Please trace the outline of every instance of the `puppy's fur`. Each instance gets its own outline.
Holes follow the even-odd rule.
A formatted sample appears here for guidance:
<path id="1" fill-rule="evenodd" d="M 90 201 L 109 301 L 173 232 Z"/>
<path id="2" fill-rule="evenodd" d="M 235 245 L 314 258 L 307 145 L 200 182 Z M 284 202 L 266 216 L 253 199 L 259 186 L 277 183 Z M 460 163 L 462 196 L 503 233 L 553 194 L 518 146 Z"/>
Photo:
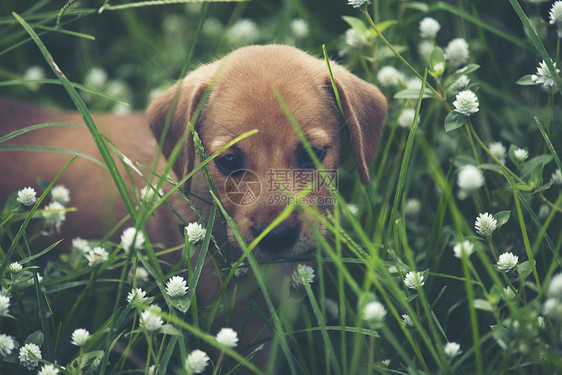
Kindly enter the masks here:
<path id="1" fill-rule="evenodd" d="M 199 163 L 192 136 L 182 137 L 191 119 L 207 154 L 211 154 L 241 134 L 254 129 L 259 131 L 223 152 L 209 167 L 221 201 L 229 214 L 235 221 L 247 243 L 252 242 L 283 209 L 285 204 L 271 204 L 272 194 L 285 194 L 271 189 L 272 171 L 289 171 L 283 183 L 289 194 L 298 194 L 301 188 L 292 170 L 313 171 L 310 161 L 272 89 L 277 88 L 326 170 L 336 170 L 340 157 L 340 138 L 347 127 L 353 155 L 362 183 L 369 183 L 369 166 L 373 159 L 385 117 L 386 105 L 385 99 L 376 87 L 358 78 L 335 63 L 330 64 L 346 117 L 344 122 L 338 109 L 325 62 L 289 46 L 269 45 L 242 48 L 213 63 L 201 66 L 154 100 L 147 110 L 147 116 L 136 114 L 124 116 L 98 115 L 93 117 L 97 126 L 121 152 L 135 163 L 151 166 L 154 158 L 159 158 L 158 170 L 162 170 L 165 162 L 180 139 L 186 139 L 173 166 L 173 179 L 180 180 Z M 79 157 L 63 175 L 60 182 L 71 190 L 71 205 L 79 210 L 75 213 L 68 213 L 60 234 L 68 241 L 77 235 L 87 239 L 103 237 L 126 213 L 107 171 L 88 160 Z M 2 153 L 0 167 L 0 199 L 26 186 L 36 186 L 36 177 L 52 179 L 69 159 L 70 155 L 58 152 L 34 152 L 13 151 Z M 315 248 L 312 230 L 307 224 L 312 218 L 295 212 L 266 236 L 253 252 L 259 260 L 291 259 L 307 254 Z M 8 141 L 13 145 L 36 145 L 68 149 L 99 158 L 99 154 L 87 130 L 76 127 L 53 127 L 34 131 Z M 8 100 L 0 100 L 0 128 L 2 135 L 30 125 L 51 122 L 83 123 L 78 113 L 58 112 Z M 151 241 L 169 247 L 182 244 L 183 238 L 177 226 L 178 221 L 165 206 L 146 225 Z M 218 229 L 215 233 L 219 244 L 229 249 L 229 261 L 234 261 L 241 255 L 238 244 L 230 230 L 222 233 Z M 236 169 L 248 170 L 261 182 L 259 192 L 248 201 L 236 201 L 231 193 L 255 193 L 255 185 L 243 183 L 248 175 L 239 172 L 231 173 Z M 197 218 L 180 196 L 172 196 L 171 203 L 189 223 Z M 208 197 L 208 187 L 199 172 L 189 184 L 192 194 Z M 304 204 L 315 204 L 319 197 L 329 197 L 329 190 L 325 187 L 313 189 L 305 198 Z M 317 207 L 322 214 L 329 210 L 329 203 Z M 144 187 L 144 182 L 135 176 L 137 186 Z M 159 140 L 163 143 L 161 154 L 158 145 Z"/>

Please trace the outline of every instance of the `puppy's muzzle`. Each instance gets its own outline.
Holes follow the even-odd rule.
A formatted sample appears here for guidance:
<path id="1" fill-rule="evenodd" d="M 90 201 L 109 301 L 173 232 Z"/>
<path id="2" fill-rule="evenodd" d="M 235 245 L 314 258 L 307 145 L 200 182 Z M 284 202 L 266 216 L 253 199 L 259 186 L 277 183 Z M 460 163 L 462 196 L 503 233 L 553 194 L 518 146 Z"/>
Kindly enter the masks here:
<path id="1" fill-rule="evenodd" d="M 267 234 L 260 242 L 259 244 L 262 249 L 272 254 L 279 255 L 286 249 L 291 249 L 298 239 L 301 229 L 301 225 L 298 223 L 281 223 Z M 267 226 L 259 226 L 257 227 L 252 227 L 252 234 L 256 237 L 260 235 L 265 230 Z"/>

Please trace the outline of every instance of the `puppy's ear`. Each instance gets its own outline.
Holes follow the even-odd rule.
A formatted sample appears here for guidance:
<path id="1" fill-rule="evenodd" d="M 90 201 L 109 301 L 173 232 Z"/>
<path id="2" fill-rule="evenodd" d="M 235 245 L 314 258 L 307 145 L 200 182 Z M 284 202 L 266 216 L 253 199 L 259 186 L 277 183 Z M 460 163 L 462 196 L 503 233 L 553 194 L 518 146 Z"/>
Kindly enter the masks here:
<path id="1" fill-rule="evenodd" d="M 373 161 L 378 144 L 386 113 L 386 100 L 377 87 L 364 81 L 351 73 L 342 67 L 332 64 L 333 75 L 349 129 L 350 138 L 353 156 L 358 167 L 360 179 L 363 184 L 368 184 L 370 180 L 369 173 L 369 166 Z M 328 83 L 331 89 L 331 83 L 328 77 Z"/>
<path id="2" fill-rule="evenodd" d="M 188 129 L 188 123 L 193 120 L 194 114 L 204 94 L 211 82 L 216 69 L 215 64 L 205 65 L 190 73 L 183 79 L 156 97 L 150 104 L 147 110 L 147 115 L 150 128 L 160 146 L 165 157 L 168 158 L 180 140 L 185 139 L 172 168 L 179 179 L 183 178 L 187 173 L 193 169 L 195 158 L 193 142 L 193 136 L 189 133 L 186 138 L 184 134 Z M 170 112 L 174 106 L 173 114 Z"/>

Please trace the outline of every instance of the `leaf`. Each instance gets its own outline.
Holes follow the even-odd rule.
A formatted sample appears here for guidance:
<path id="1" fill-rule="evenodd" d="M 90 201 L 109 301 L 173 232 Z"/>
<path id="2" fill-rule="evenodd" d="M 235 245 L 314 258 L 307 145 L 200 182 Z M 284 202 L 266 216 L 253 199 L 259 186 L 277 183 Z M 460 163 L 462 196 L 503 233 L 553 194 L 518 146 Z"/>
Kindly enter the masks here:
<path id="1" fill-rule="evenodd" d="M 178 329 L 171 325 L 167 324 L 160 327 L 159 332 L 167 335 L 174 336 L 182 336 L 182 334 Z"/>
<path id="2" fill-rule="evenodd" d="M 475 299 L 474 302 L 474 308 L 484 311 L 490 311 L 490 312 L 494 311 L 494 309 L 491 303 L 488 301 L 481 299 Z"/>
<path id="3" fill-rule="evenodd" d="M 440 47 L 435 47 L 432 52 L 429 59 L 430 66 L 430 70 L 434 76 L 440 76 L 444 73 L 446 65 L 444 53 Z"/>
<path id="4" fill-rule="evenodd" d="M 412 88 L 409 89 L 405 89 L 398 92 L 394 95 L 395 100 L 396 99 L 419 99 L 420 89 Z M 425 88 L 423 95 L 423 99 L 430 98 L 434 98 L 435 96 L 430 90 L 426 89 Z"/>
<path id="5" fill-rule="evenodd" d="M 461 127 L 465 125 L 467 121 L 467 117 L 457 112 L 453 111 L 446 116 L 445 123 L 445 131 L 448 132 L 456 129 Z"/>
<path id="6" fill-rule="evenodd" d="M 532 269 L 530 261 L 526 261 L 522 263 L 517 265 L 516 267 L 518 274 L 518 280 L 523 280 L 527 278 L 531 273 Z"/>
<path id="7" fill-rule="evenodd" d="M 528 74 L 520 78 L 520 79 L 516 81 L 516 84 L 520 85 L 525 86 L 537 85 L 537 83 L 533 81 L 531 77 L 533 76 L 532 74 Z"/>
<path id="8" fill-rule="evenodd" d="M 188 296 L 176 297 L 172 297 L 166 296 L 166 299 L 168 303 L 183 313 L 187 312 L 190 306 L 190 299 L 186 297 Z"/>
<path id="9" fill-rule="evenodd" d="M 494 219 L 498 220 L 497 221 L 497 228 L 499 228 L 508 222 L 508 219 L 509 221 L 511 211 L 507 210 L 505 211 L 501 211 L 493 215 Z"/>
<path id="10" fill-rule="evenodd" d="M 353 29 L 357 31 L 363 35 L 366 35 L 368 30 L 369 30 L 367 26 L 360 18 L 349 16 L 342 16 L 342 19 L 350 25 Z"/>
<path id="11" fill-rule="evenodd" d="M 34 344 L 40 347 L 41 347 L 44 341 L 44 334 L 39 330 L 31 334 L 25 339 L 24 344 Z"/>
<path id="12" fill-rule="evenodd" d="M 449 87 L 455 83 L 460 77 L 464 75 L 468 75 L 473 72 L 479 69 L 481 65 L 475 64 L 470 64 L 456 71 L 456 72 L 452 74 L 445 80 L 444 85 L 445 91 L 448 91 Z"/>

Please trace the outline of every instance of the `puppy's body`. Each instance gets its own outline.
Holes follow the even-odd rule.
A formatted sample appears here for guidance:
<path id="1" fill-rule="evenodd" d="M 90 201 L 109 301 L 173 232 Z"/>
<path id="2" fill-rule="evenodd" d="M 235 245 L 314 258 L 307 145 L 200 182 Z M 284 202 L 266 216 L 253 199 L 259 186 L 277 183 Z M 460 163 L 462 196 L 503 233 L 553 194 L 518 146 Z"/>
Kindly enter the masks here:
<path id="1" fill-rule="evenodd" d="M 179 140 L 184 140 L 170 176 L 178 181 L 199 164 L 191 135 L 184 137 L 189 121 L 193 122 L 208 156 L 241 134 L 257 128 L 258 133 L 243 140 L 221 154 L 209 167 L 221 201 L 229 214 L 235 221 L 246 242 L 251 243 L 287 206 L 287 200 L 273 199 L 299 194 L 303 188 L 294 171 L 315 175 L 305 182 L 319 183 L 318 174 L 274 92 L 278 92 L 326 170 L 337 170 L 340 154 L 340 138 L 346 122 L 353 152 L 361 180 L 366 184 L 369 180 L 368 168 L 374 156 L 385 115 L 385 100 L 376 87 L 361 80 L 336 64 L 331 65 L 345 115 L 344 122 L 338 109 L 325 62 L 292 47 L 272 45 L 248 47 L 235 51 L 221 60 L 198 68 L 152 102 L 146 116 L 138 114 L 126 116 L 100 115 L 94 117 L 97 126 L 131 162 L 150 166 L 157 157 L 160 172 Z M 102 238 L 126 213 L 109 174 L 101 167 L 88 160 L 78 158 L 59 181 L 71 190 L 70 206 L 76 207 L 79 212 L 68 213 L 61 235 L 68 240 L 74 237 Z M 33 152 L 12 151 L 0 153 L 1 199 L 26 186 L 36 186 L 36 178 L 52 179 L 70 158 L 69 154 L 57 152 Z M 314 248 L 313 217 L 296 210 L 285 221 L 263 238 L 253 252 L 259 260 L 293 259 L 310 253 Z M 34 131 L 10 140 L 8 144 L 35 145 L 68 149 L 99 158 L 99 154 L 86 128 L 53 127 Z M 7 100 L 0 100 L 0 136 L 33 124 L 52 122 L 83 123 L 78 113 L 57 112 Z M 184 242 L 177 225 L 179 220 L 164 206 L 147 223 L 146 228 L 151 241 L 171 247 Z M 322 215 L 330 209 L 330 189 L 324 185 L 312 189 L 300 203 L 316 206 Z M 225 232 L 219 228 L 214 234 L 231 262 L 241 257 L 240 248 L 230 229 Z M 187 222 L 196 221 L 197 217 L 179 195 L 170 202 Z M 245 182 L 248 170 L 260 183 L 259 192 L 248 201 L 238 201 L 232 193 L 255 193 L 253 185 Z M 201 196 L 209 193 L 203 177 L 200 172 L 190 184 L 191 192 Z M 211 298 L 215 293 L 208 293 L 213 277 L 209 272 L 199 284 L 206 289 L 197 296 Z M 250 341 L 262 324 L 249 323 L 252 332 L 243 336 Z M 135 174 L 137 187 L 142 187 L 146 184 Z M 279 173 L 286 173 L 279 189 Z M 163 144 L 161 156 L 158 147 L 159 139 Z M 241 316 L 247 304 L 240 304 Z M 262 351 L 262 357 L 267 357 L 267 351 Z"/>

